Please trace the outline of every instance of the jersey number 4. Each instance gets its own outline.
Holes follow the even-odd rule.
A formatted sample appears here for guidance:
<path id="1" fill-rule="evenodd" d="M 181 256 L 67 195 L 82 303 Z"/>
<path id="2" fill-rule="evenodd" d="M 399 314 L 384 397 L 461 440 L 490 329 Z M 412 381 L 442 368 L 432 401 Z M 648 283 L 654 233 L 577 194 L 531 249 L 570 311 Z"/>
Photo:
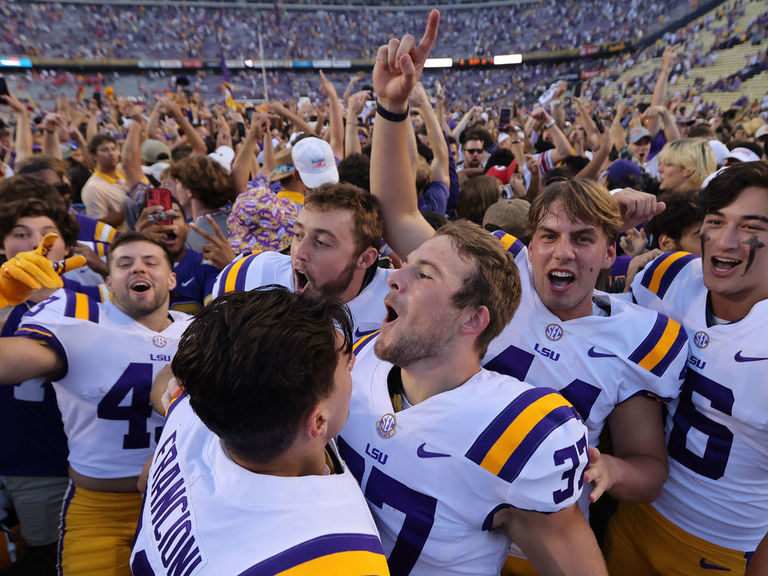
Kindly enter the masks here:
<path id="1" fill-rule="evenodd" d="M 147 428 L 147 421 L 153 412 L 150 402 L 150 394 L 152 383 L 153 365 L 148 363 L 131 363 L 112 387 L 98 404 L 97 415 L 100 419 L 128 421 L 128 433 L 124 435 L 123 444 L 123 449 L 142 449 L 150 447 L 150 434 Z M 125 402 L 130 394 L 130 403 Z"/>

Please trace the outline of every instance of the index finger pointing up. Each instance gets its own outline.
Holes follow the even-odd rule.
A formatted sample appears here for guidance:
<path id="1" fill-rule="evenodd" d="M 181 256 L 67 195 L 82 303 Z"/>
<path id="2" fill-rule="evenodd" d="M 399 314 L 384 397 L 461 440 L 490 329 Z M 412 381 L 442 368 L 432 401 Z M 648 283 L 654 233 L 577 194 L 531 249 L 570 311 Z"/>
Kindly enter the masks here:
<path id="1" fill-rule="evenodd" d="M 416 66 L 422 66 L 429 55 L 436 40 L 438 31 L 440 15 L 438 10 L 433 9 L 429 15 L 426 29 L 418 45 L 413 52 L 413 61 Z"/>

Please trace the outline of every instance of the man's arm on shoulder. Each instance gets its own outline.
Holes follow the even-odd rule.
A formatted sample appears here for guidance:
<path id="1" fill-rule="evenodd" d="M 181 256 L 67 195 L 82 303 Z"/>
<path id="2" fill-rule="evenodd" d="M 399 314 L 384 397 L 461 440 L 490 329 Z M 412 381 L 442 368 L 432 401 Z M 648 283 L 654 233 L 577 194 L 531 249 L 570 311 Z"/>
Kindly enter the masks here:
<path id="1" fill-rule="evenodd" d="M 64 362 L 58 353 L 52 348 L 43 342 L 23 337 L 0 338 L 0 385 L 14 385 L 35 378 L 46 377 L 51 378 L 60 373 L 64 368 Z"/>
<path id="2" fill-rule="evenodd" d="M 576 503 L 566 508 L 550 514 L 523 510 L 512 507 L 501 510 L 494 517 L 494 529 L 502 530 L 526 555 L 540 576 L 577 576 L 608 575 L 605 563 L 593 533 Z"/>

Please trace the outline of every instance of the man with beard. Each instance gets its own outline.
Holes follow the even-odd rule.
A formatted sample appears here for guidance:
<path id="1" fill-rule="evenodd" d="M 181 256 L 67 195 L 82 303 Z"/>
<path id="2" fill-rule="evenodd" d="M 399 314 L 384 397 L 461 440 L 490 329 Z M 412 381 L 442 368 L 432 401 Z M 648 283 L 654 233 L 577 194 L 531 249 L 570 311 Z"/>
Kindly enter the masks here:
<path id="1" fill-rule="evenodd" d="M 60 289 L 24 316 L 14 337 L 0 339 L 0 384 L 13 384 L 40 377 L 53 382 L 68 442 L 70 485 L 65 496 L 59 542 L 62 574 L 129 575 L 129 553 L 142 503 L 137 487 L 138 476 L 153 451 L 163 422 L 151 409 L 149 398 L 153 377 L 174 355 L 179 338 L 188 324 L 187 315 L 168 311 L 169 293 L 176 284 L 170 256 L 164 246 L 139 233 L 127 233 L 113 242 L 108 259 L 109 275 L 106 281 L 114 302 L 96 303 L 84 295 Z M 19 264 L 19 255 L 4 265 L 4 278 L 14 267 L 29 271 L 29 264 Z"/>
<path id="2" fill-rule="evenodd" d="M 447 224 L 409 253 L 403 267 L 388 278 L 390 291 L 385 300 L 387 314 L 380 332 L 361 339 L 355 346 L 356 359 L 350 417 L 339 438 L 341 454 L 359 480 L 378 525 L 392 574 L 498 575 L 512 540 L 529 556 L 539 574 L 606 574 L 597 543 L 576 503 L 582 491 L 582 474 L 587 464 L 587 430 L 574 407 L 551 388 L 535 388 L 512 377 L 481 369 L 481 361 L 488 347 L 510 321 L 521 300 L 521 282 L 511 254 L 497 240 L 475 224 L 463 221 Z M 412 190 L 405 157 L 396 145 L 405 136 L 408 92 L 416 81 L 437 33 L 438 13 L 434 10 L 418 47 L 410 34 L 379 48 L 373 77 L 379 99 L 374 137 L 372 175 L 379 185 L 382 171 L 403 169 L 402 194 Z M 423 221 L 417 211 L 411 218 Z"/>
<path id="3" fill-rule="evenodd" d="M 186 247 L 185 245 L 189 230 L 184 210 L 179 201 L 172 197 L 171 205 L 172 209 L 163 213 L 161 206 L 147 206 L 142 210 L 137 223 L 137 231 L 151 237 L 166 247 L 173 260 L 173 271 L 176 276 L 176 286 L 170 293 L 170 309 L 196 315 L 205 304 L 205 296 L 210 294 L 219 271 L 216 267 L 206 262 L 202 254 Z M 171 224 L 161 223 L 170 218 Z"/>
<path id="4" fill-rule="evenodd" d="M 276 284 L 317 297 L 338 298 L 348 306 L 352 314 L 355 338 L 378 328 L 386 314 L 383 299 L 388 290 L 386 278 L 393 271 L 377 267 L 378 253 L 383 231 L 381 211 L 375 198 L 361 189 L 346 183 L 322 185 L 306 198 L 305 203 L 294 224 L 294 235 L 289 256 L 274 252 L 256 252 L 235 261 L 223 270 L 214 286 L 213 297 L 235 290 L 249 290 L 269 284 Z"/>

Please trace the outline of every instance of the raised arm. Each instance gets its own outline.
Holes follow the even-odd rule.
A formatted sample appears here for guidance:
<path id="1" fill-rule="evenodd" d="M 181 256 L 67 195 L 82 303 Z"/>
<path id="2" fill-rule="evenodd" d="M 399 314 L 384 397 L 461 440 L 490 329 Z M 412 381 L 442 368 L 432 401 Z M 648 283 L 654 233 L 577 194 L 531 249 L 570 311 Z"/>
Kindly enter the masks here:
<path id="1" fill-rule="evenodd" d="M 161 99 L 162 109 L 166 114 L 170 114 L 176 121 L 183 132 L 185 141 L 191 145 L 193 149 L 193 154 L 203 156 L 206 154 L 206 146 L 202 137 L 192 125 L 186 115 L 181 109 L 178 104 L 168 97 Z"/>
<path id="2" fill-rule="evenodd" d="M 16 134 L 15 138 L 16 160 L 17 163 L 32 156 L 32 135 L 28 111 L 25 105 L 10 93 L 8 95 L 0 97 L 14 111 L 16 118 Z"/>
<path id="3" fill-rule="evenodd" d="M 530 115 L 539 123 L 541 133 L 547 128 L 555 148 L 552 152 L 551 158 L 554 165 L 558 164 L 571 154 L 571 147 L 566 136 L 558 126 L 554 118 L 542 107 L 537 107 Z"/>
<path id="4" fill-rule="evenodd" d="M 419 82 L 415 87 L 412 94 L 412 99 L 420 114 L 425 124 L 427 135 L 434 157 L 431 166 L 431 181 L 442 181 L 446 186 L 450 186 L 449 175 L 449 161 L 448 157 L 449 153 L 446 141 L 442 132 L 439 121 L 430 103 L 423 85 Z"/>
<path id="5" fill-rule="evenodd" d="M 670 46 L 666 46 L 662 55 L 662 65 L 654 89 L 651 102 L 651 106 L 663 106 L 666 95 L 669 75 L 676 59 L 676 51 L 674 47 Z M 662 126 L 662 118 L 655 116 L 645 125 L 652 137 L 656 137 Z"/>
<path id="6" fill-rule="evenodd" d="M 371 96 L 370 90 L 362 90 L 350 96 L 347 102 L 345 136 L 344 145 L 345 157 L 362 151 L 358 134 L 358 119 L 365 106 L 365 102 L 369 100 Z"/>
<path id="7" fill-rule="evenodd" d="M 245 139 L 239 152 L 232 163 L 232 176 L 236 194 L 239 195 L 246 191 L 253 160 L 255 159 L 258 143 L 262 136 L 262 124 L 258 117 L 254 114 L 248 131 Z"/>
<path id="8" fill-rule="evenodd" d="M 424 63 L 437 37 L 439 13 L 436 9 L 431 11 L 423 37 L 417 46 L 413 35 L 407 34 L 401 39 L 391 38 L 388 44 L 379 47 L 373 74 L 374 88 L 378 98 L 377 115 L 373 138 L 371 165 L 371 191 L 381 202 L 385 220 L 385 236 L 389 244 L 402 258 L 431 236 L 435 233 L 418 211 L 415 177 L 410 163 L 406 144 L 409 130 L 408 99 L 423 70 Z"/>
<path id="9" fill-rule="evenodd" d="M 143 127 L 140 120 L 133 120 L 127 128 L 127 134 L 121 150 L 121 160 L 122 166 L 125 176 L 127 186 L 131 189 L 145 178 L 141 168 L 141 146 L 143 134 Z"/>
<path id="10" fill-rule="evenodd" d="M 335 88 L 332 82 L 327 79 L 322 70 L 320 70 L 321 86 L 323 92 L 328 99 L 330 139 L 330 145 L 333 151 L 335 157 L 340 159 L 344 157 L 344 127 L 341 112 L 340 102 Z"/>

